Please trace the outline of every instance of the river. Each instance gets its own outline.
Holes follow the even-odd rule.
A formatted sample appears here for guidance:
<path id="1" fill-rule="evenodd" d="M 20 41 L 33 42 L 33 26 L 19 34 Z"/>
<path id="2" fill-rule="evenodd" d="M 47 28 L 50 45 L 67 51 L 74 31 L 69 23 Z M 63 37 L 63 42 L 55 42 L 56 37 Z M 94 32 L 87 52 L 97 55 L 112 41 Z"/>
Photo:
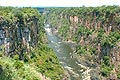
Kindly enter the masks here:
<path id="1" fill-rule="evenodd" d="M 66 43 L 60 40 L 52 31 L 52 29 L 49 24 L 45 24 L 44 30 L 45 29 L 48 40 L 48 43 L 49 47 L 53 49 L 56 54 L 56 56 L 57 56 L 60 63 L 63 67 L 68 73 L 70 75 L 69 79 L 70 77 L 70 80 L 81 80 L 82 76 L 80 75 L 82 74 L 81 71 L 81 67 L 76 61 L 73 57 L 72 54 L 73 52 L 70 46 L 71 45 L 69 45 Z"/>

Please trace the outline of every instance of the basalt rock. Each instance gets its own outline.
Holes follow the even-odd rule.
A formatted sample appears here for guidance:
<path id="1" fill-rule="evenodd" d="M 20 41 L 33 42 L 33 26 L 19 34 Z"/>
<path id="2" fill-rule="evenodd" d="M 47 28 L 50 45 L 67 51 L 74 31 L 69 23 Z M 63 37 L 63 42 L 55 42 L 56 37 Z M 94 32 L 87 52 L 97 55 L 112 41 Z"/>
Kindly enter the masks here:
<path id="1" fill-rule="evenodd" d="M 0 49 L 2 50 L 0 51 L 4 51 L 4 54 L 8 56 L 9 55 L 11 56 L 16 53 L 21 53 L 28 52 L 30 50 L 30 46 L 33 47 L 34 47 L 38 40 L 37 41 L 38 37 L 38 28 L 39 24 L 37 23 L 39 23 L 37 18 L 36 17 L 32 17 L 34 18 L 26 24 L 24 23 L 21 24 L 18 20 L 17 22 L 10 24 L 12 23 L 7 22 L 3 17 L 0 17 L 0 46 L 4 47 Z"/>

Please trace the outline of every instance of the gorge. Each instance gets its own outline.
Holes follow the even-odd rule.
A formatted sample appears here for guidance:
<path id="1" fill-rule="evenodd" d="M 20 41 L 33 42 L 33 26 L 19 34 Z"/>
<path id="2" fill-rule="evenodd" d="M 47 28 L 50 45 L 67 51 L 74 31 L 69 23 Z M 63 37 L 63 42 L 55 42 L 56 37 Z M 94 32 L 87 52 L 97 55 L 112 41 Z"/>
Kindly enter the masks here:
<path id="1" fill-rule="evenodd" d="M 120 78 L 120 21 L 119 23 L 120 17 L 120 6 L 112 6 L 90 7 L 86 7 L 82 7 L 62 8 L 33 8 L 27 7 L 23 8 L 7 7 L 0 7 L 0 79 L 3 80 L 32 80 L 119 80 Z"/>
<path id="2" fill-rule="evenodd" d="M 55 28 L 59 37 L 64 41 L 67 42 L 72 42 L 76 44 L 75 49 L 73 55 L 77 53 L 77 57 L 76 58 L 79 63 L 84 65 L 88 67 L 93 69 L 90 73 L 92 76 L 91 75 L 91 80 L 96 80 L 96 76 L 97 76 L 97 80 L 117 80 L 119 79 L 120 69 L 119 71 L 120 63 L 120 37 L 119 14 L 119 6 L 102 6 L 100 7 L 83 7 L 73 8 L 48 8 L 45 10 L 49 10 L 49 14 L 47 14 L 47 22 L 51 24 L 53 28 Z M 96 74 L 94 77 L 93 74 L 94 73 Z"/>

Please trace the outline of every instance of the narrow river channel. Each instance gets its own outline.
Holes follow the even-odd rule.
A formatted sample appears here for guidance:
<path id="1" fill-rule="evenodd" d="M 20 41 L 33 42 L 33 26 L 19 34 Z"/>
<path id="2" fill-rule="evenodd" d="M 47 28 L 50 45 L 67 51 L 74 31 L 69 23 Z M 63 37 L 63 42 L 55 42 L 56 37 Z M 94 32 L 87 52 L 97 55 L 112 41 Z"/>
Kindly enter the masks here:
<path id="1" fill-rule="evenodd" d="M 75 60 L 72 56 L 73 51 L 72 50 L 70 46 L 71 45 L 66 44 L 68 43 L 63 42 L 54 34 L 53 33 L 51 28 L 49 24 L 45 24 L 44 28 L 46 32 L 46 33 L 49 43 L 48 42 L 49 47 L 53 49 L 56 54 L 56 55 L 58 58 L 60 63 L 63 67 L 68 73 L 70 76 L 70 80 L 82 80 L 81 77 L 81 66 L 80 68 L 79 64 L 77 64 Z"/>

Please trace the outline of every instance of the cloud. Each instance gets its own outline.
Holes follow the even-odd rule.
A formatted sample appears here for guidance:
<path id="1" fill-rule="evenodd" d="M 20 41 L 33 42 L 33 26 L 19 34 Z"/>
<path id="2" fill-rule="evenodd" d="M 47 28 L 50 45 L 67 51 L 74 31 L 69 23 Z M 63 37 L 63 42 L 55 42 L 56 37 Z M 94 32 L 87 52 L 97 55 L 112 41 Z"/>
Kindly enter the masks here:
<path id="1" fill-rule="evenodd" d="M 120 0 L 0 0 L 0 5 L 3 6 L 13 6 L 24 7 L 22 6 L 26 7 L 27 5 L 27 7 L 31 6 L 35 7 L 37 6 L 41 7 L 39 6 L 46 7 L 44 6 L 49 7 L 57 7 L 55 6 L 59 7 L 57 6 L 63 7 L 67 7 L 65 6 L 70 7 L 75 7 L 84 6 L 82 5 L 87 6 L 94 6 L 109 5 L 120 5 Z"/>
<path id="2" fill-rule="evenodd" d="M 35 2 L 39 0 L 34 1 L 36 0 L 0 0 L 0 5 L 3 6 L 36 6 L 34 5 L 38 2 Z"/>

